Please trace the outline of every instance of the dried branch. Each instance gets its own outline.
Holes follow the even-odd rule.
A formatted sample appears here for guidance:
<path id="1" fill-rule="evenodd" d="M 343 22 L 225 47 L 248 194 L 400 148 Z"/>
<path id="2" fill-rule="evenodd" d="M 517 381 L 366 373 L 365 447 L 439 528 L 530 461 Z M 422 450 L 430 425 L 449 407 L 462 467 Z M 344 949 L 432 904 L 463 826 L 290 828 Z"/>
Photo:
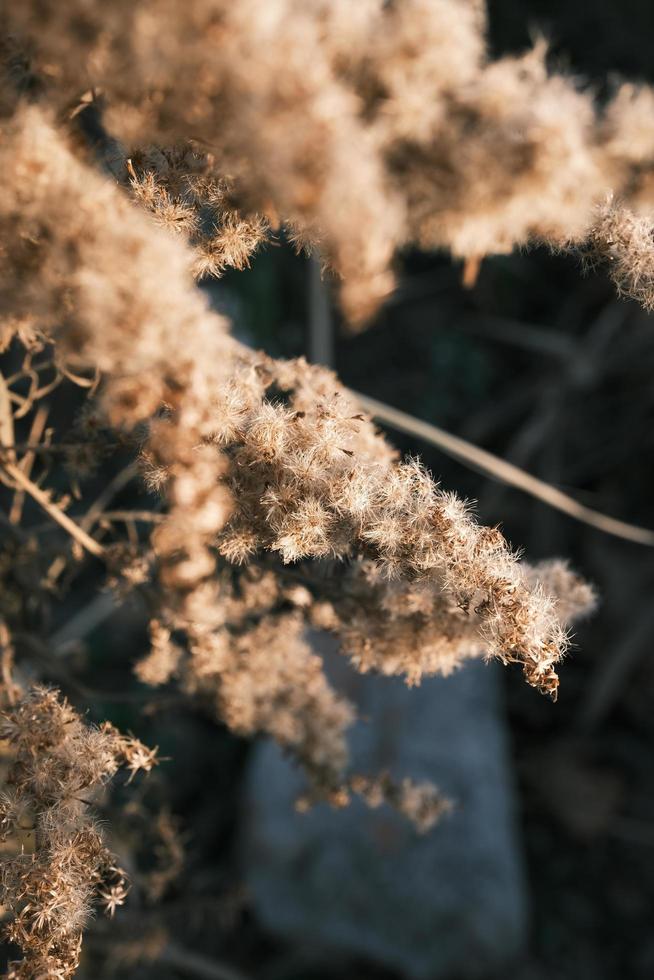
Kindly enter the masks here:
<path id="1" fill-rule="evenodd" d="M 588 507 L 563 492 L 507 461 L 481 448 L 430 423 L 425 422 L 397 409 L 357 392 L 352 392 L 363 408 L 376 418 L 394 428 L 428 442 L 472 469 L 522 491 L 579 521 L 611 535 L 646 546 L 654 546 L 654 531 L 625 522 Z"/>
<path id="2" fill-rule="evenodd" d="M 33 498 L 51 518 L 70 534 L 77 544 L 96 557 L 103 557 L 105 549 L 70 518 L 52 501 L 47 493 L 41 489 L 15 464 L 0 460 L 0 466 L 11 480 Z"/>

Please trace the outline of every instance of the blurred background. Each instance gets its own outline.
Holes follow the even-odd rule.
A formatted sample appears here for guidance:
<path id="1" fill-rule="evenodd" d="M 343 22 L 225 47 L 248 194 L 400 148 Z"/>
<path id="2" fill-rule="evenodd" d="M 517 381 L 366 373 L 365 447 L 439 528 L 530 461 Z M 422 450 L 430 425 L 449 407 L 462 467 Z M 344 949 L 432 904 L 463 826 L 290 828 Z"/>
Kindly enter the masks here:
<path id="1" fill-rule="evenodd" d="M 257 256 L 250 270 L 229 275 L 208 287 L 214 304 L 233 318 L 238 336 L 278 357 L 305 354 L 334 368 L 347 386 L 450 431 L 526 469 L 598 511 L 654 528 L 654 321 L 633 303 L 620 301 L 602 274 L 583 277 L 576 260 L 539 251 L 485 260 L 473 288 L 463 288 L 462 268 L 443 256 L 412 253 L 398 257 L 399 288 L 367 330 L 355 336 L 345 330 L 315 263 L 282 242 Z M 476 502 L 481 521 L 501 528 L 531 561 L 561 555 L 598 588 L 601 606 L 592 620 L 577 629 L 556 706 L 525 685 L 519 670 L 499 671 L 495 707 L 512 813 L 505 827 L 520 883 L 512 892 L 525 906 L 517 911 L 519 940 L 507 963 L 476 963 L 474 975 L 487 980 L 508 975 L 519 980 L 605 980 L 654 977 L 654 664 L 652 659 L 654 551 L 602 533 L 455 462 L 432 446 L 390 430 L 389 437 L 402 452 L 418 455 L 445 486 Z M 96 693 L 123 685 L 126 668 L 145 650 L 144 620 L 128 606 L 90 634 L 89 676 L 97 689 L 71 692 L 93 720 L 108 718 L 160 748 L 169 761 L 130 798 L 125 825 L 116 830 L 116 848 L 145 854 L 142 881 L 115 924 L 98 923 L 88 947 L 83 976 L 168 977 L 192 976 L 234 980 L 397 980 L 410 976 L 391 955 L 324 951 L 271 929 L 248 884 L 241 827 L 243 808 L 251 805 L 251 772 L 257 747 L 237 739 L 179 697 L 164 694 L 144 712 L 137 688 L 113 699 Z M 598 0 L 585 5 L 554 0 L 490 0 L 490 39 L 494 55 L 523 50 L 541 32 L 551 41 L 551 59 L 557 67 L 590 80 L 601 100 L 619 78 L 653 81 L 654 5 L 650 0 Z M 340 870 L 343 893 L 355 888 L 360 869 L 353 865 Z M 473 975 L 454 965 L 444 980 Z M 155 965 L 142 958 L 150 943 Z M 87 598 L 78 590 L 75 601 L 82 609 Z"/>

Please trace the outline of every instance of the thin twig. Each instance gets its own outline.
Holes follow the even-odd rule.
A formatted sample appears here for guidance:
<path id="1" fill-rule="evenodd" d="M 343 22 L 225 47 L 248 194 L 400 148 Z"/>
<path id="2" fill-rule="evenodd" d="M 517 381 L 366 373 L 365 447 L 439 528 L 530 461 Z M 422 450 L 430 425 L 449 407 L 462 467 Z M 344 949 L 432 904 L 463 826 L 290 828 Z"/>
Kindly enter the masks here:
<path id="1" fill-rule="evenodd" d="M 654 628 L 654 610 L 647 607 L 609 657 L 600 662 L 586 685 L 583 703 L 577 717 L 577 726 L 586 736 L 594 732 L 608 715 L 622 694 L 630 674 L 635 668 L 639 659 L 650 653 L 652 632 Z"/>
<path id="2" fill-rule="evenodd" d="M 81 526 L 86 530 L 90 529 L 102 515 L 107 505 L 132 479 L 138 475 L 139 469 L 138 462 L 132 461 L 114 476 L 92 504 L 80 522 Z"/>
<path id="3" fill-rule="evenodd" d="M 645 546 L 654 546 L 654 531 L 622 521 L 583 505 L 572 497 L 505 460 L 464 440 L 440 428 L 352 390 L 362 407 L 377 419 L 400 431 L 410 434 L 431 444 L 465 465 L 485 475 L 514 487 L 542 501 L 547 505 L 603 532 Z"/>
<path id="4" fill-rule="evenodd" d="M 456 328 L 457 332 L 469 334 L 515 347 L 563 360 L 567 360 L 575 354 L 577 345 L 573 338 L 561 331 L 500 317 L 485 316 L 483 319 L 469 318 L 457 322 Z"/>
<path id="5" fill-rule="evenodd" d="M 29 442 L 9 444 L 5 443 L 0 444 L 0 453 L 7 454 L 14 452 L 42 454 L 49 455 L 59 453 L 65 453 L 71 450 L 85 448 L 89 443 L 78 441 L 76 442 L 60 442 L 51 445 Z M 108 444 L 108 448 L 113 449 L 117 448 L 118 444 Z"/>
<path id="6" fill-rule="evenodd" d="M 158 512 L 145 510 L 114 510 L 103 512 L 98 519 L 98 524 L 105 521 L 112 522 L 130 522 L 153 523 L 157 524 L 166 521 L 166 515 Z"/>
<path id="7" fill-rule="evenodd" d="M 5 461 L 0 461 L 0 466 L 10 478 L 31 496 L 46 512 L 56 522 L 69 533 L 78 544 L 90 553 L 101 558 L 105 553 L 104 547 L 81 528 L 54 503 L 49 499 L 48 495 L 26 476 L 18 466 Z"/>
<path id="8" fill-rule="evenodd" d="M 86 513 L 80 520 L 79 529 L 85 534 L 89 531 L 101 516 L 106 505 L 138 472 L 137 463 L 130 463 L 115 475 L 99 495 Z M 50 586 L 56 582 L 66 567 L 66 559 L 64 555 L 60 555 L 55 558 L 47 572 L 47 580 Z"/>
<path id="9" fill-rule="evenodd" d="M 321 261 L 319 256 L 313 256 L 309 261 L 309 322 L 308 355 L 309 359 L 312 363 L 321 364 L 325 366 L 334 366 L 334 353 L 333 320 L 331 311 L 329 294 L 322 277 Z"/>
<path id="10" fill-rule="evenodd" d="M 87 636 L 118 609 L 120 604 L 114 594 L 110 592 L 101 592 L 80 610 L 71 616 L 50 638 L 49 644 L 55 656 L 62 656 L 69 652 L 72 646 Z"/>
<path id="11" fill-rule="evenodd" d="M 2 447 L 11 446 L 14 441 L 14 434 L 13 415 L 11 407 L 10 392 L 8 384 L 0 371 L 0 444 Z M 10 460 L 15 459 L 15 455 L 10 449 L 7 450 Z"/>
<path id="12" fill-rule="evenodd" d="M 15 541 L 25 544 L 29 541 L 30 536 L 21 528 L 11 523 L 7 514 L 0 510 L 0 525 L 13 537 Z M 48 528 L 50 528 L 51 524 L 48 524 Z"/>
<path id="13" fill-rule="evenodd" d="M 48 406 L 41 405 L 35 414 L 29 436 L 29 442 L 39 444 L 45 428 L 49 412 Z M 14 524 L 20 523 L 22 514 L 25 495 L 25 491 L 16 489 L 9 516 L 10 521 Z M 28 451 L 17 464 L 28 478 L 31 477 L 31 472 L 36 457 L 34 451 Z"/>
<path id="14" fill-rule="evenodd" d="M 19 689 L 13 680 L 12 674 L 14 662 L 14 650 L 9 630 L 4 620 L 0 618 L 0 668 L 2 688 L 9 704 L 14 704 L 19 693 Z"/>

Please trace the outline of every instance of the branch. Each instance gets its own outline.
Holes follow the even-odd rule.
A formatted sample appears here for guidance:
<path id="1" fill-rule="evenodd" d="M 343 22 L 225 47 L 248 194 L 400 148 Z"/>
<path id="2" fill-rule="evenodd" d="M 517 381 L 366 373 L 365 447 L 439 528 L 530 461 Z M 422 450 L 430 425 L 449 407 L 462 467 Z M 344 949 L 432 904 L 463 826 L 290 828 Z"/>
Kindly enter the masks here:
<path id="1" fill-rule="evenodd" d="M 105 553 L 105 548 L 82 529 L 55 504 L 49 499 L 48 495 L 23 473 L 19 467 L 12 463 L 0 460 L 0 466 L 11 479 L 22 489 L 26 492 L 45 510 L 48 515 L 71 535 L 78 544 L 90 553 L 98 557 L 103 557 Z"/>
<path id="2" fill-rule="evenodd" d="M 352 390 L 362 407 L 374 417 L 395 429 L 412 435 L 435 446 L 448 455 L 474 470 L 522 491 L 579 521 L 611 535 L 646 546 L 654 547 L 654 531 L 622 521 L 583 505 L 570 496 L 509 462 L 475 445 L 440 428 Z"/>

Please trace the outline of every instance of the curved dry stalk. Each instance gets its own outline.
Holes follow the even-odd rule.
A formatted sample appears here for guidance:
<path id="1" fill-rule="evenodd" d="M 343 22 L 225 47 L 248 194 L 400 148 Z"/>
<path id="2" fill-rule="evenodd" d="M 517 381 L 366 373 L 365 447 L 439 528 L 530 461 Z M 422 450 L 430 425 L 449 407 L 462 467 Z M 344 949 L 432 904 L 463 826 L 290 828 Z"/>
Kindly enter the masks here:
<path id="1" fill-rule="evenodd" d="M 435 446 L 448 455 L 474 470 L 522 491 L 577 520 L 608 534 L 649 547 L 654 547 L 654 531 L 612 517 L 582 504 L 569 495 L 511 463 L 473 444 L 438 427 L 355 391 L 351 391 L 362 407 L 374 417 L 395 429 L 417 437 Z"/>
<path id="2" fill-rule="evenodd" d="M 38 445 L 45 429 L 49 411 L 49 407 L 40 405 L 34 417 L 29 435 L 28 444 Z M 14 524 L 20 523 L 24 501 L 25 491 L 21 490 L 16 490 L 9 516 L 10 521 Z M 34 451 L 28 450 L 18 464 L 27 477 L 30 477 L 36 456 Z"/>
<path id="3" fill-rule="evenodd" d="M 14 435 L 13 414 L 11 408 L 10 390 L 6 380 L 0 371 L 0 444 L 7 453 L 10 459 L 15 459 L 15 450 L 12 448 L 14 443 Z"/>

